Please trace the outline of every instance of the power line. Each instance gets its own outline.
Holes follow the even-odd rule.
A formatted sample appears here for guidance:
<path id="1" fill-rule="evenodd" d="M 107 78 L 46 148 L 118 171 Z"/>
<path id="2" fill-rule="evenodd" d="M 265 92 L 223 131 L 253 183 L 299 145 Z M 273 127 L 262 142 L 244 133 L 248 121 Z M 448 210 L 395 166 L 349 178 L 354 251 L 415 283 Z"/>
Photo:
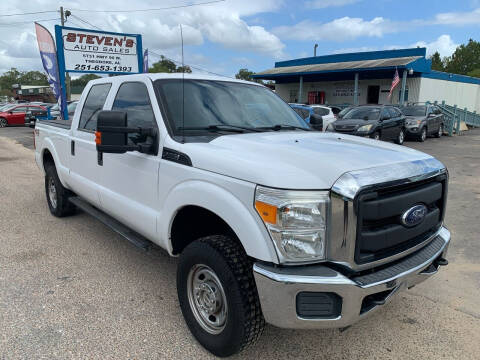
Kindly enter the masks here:
<path id="1" fill-rule="evenodd" d="M 86 24 L 99 30 L 103 30 L 101 28 L 89 22 L 88 21 L 81 18 L 73 14 L 71 14 L 71 16 L 85 24 Z"/>
<path id="2" fill-rule="evenodd" d="M 3 27 L 13 26 L 21 24 L 25 24 L 30 23 L 48 21 L 58 20 L 61 18 L 53 18 L 51 19 L 47 19 L 33 20 L 18 22 L 4 23 L 0 23 L 0 27 L 5 26 Z"/>
<path id="3" fill-rule="evenodd" d="M 116 13 L 125 13 L 138 12 L 157 11 L 174 9 L 190 7 L 210 4 L 222 2 L 227 1 L 225 0 L 212 0 L 214 1 L 209 1 L 198 3 L 189 4 L 173 6 L 169 7 L 158 8 L 142 9 L 120 10 L 100 10 L 78 9 L 69 9 L 74 11 L 89 12 L 93 12 Z"/>
<path id="4" fill-rule="evenodd" d="M 218 76 L 223 77 L 234 79 L 233 77 L 217 73 L 204 69 L 195 65 L 185 64 L 186 65 L 193 69 L 195 69 L 201 71 Z M 167 57 L 163 55 L 164 60 L 165 59 L 173 62 L 177 64 L 182 65 L 182 63 L 181 62 Z M 153 50 L 149 49 L 149 53 L 150 53 L 157 56 L 161 58 L 162 57 L 159 53 L 155 52 L 159 50 Z"/>
<path id="5" fill-rule="evenodd" d="M 47 13 L 58 12 L 58 10 L 49 10 L 51 11 L 46 11 L 30 12 L 24 13 L 6 14 L 0 15 L 0 17 L 16 16 L 27 15 L 40 14 Z"/>

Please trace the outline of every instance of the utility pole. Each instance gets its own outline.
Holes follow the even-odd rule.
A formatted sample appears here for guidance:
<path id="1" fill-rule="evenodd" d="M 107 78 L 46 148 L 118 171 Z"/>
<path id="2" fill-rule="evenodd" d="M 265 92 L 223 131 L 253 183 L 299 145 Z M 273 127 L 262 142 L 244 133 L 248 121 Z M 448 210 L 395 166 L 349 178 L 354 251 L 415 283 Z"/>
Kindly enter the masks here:
<path id="1" fill-rule="evenodd" d="M 72 100 L 71 99 L 71 91 L 70 76 L 68 72 L 66 72 L 65 83 L 66 81 L 66 96 L 68 101 Z M 61 21 L 61 25 L 63 28 L 65 21 L 65 20 L 69 15 L 70 17 L 70 12 L 71 11 L 67 10 L 64 12 L 63 6 L 60 7 Z"/>

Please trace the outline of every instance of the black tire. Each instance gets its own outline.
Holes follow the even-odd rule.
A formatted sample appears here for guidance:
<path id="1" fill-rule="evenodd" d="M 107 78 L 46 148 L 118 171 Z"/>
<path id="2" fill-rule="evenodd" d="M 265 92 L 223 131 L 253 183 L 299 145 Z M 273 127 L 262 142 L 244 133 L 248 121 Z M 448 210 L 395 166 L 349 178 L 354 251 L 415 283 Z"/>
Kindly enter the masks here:
<path id="1" fill-rule="evenodd" d="M 248 258 L 243 248 L 233 238 L 222 235 L 215 235 L 199 239 L 188 245 L 181 254 L 177 272 L 177 291 L 181 309 L 186 322 L 191 332 L 200 344 L 216 356 L 224 357 L 232 355 L 242 350 L 256 341 L 262 333 L 265 323 L 262 313 L 252 269 L 252 263 Z M 227 308 L 223 328 L 219 329 L 214 335 L 205 329 L 198 311 L 198 301 L 192 300 L 192 306 L 189 300 L 189 284 L 192 280 L 191 273 L 200 266 L 205 266 L 212 270 L 220 282 L 220 287 L 225 300 Z M 191 295 L 190 299 L 197 299 L 197 296 Z M 218 308 L 219 301 L 214 302 Z"/>
<path id="2" fill-rule="evenodd" d="M 0 118 L 0 128 L 6 127 L 8 124 L 7 120 L 4 118 Z"/>
<path id="3" fill-rule="evenodd" d="M 371 135 L 371 138 L 377 140 L 381 140 L 381 135 L 379 131 L 377 131 Z"/>
<path id="4" fill-rule="evenodd" d="M 417 139 L 420 142 L 424 142 L 426 140 L 427 136 L 427 128 L 425 127 L 423 127 L 420 134 Z"/>
<path id="5" fill-rule="evenodd" d="M 63 187 L 58 177 L 55 166 L 52 164 L 47 164 L 46 168 L 45 183 L 45 189 L 48 206 L 51 214 L 57 217 L 62 217 L 74 214 L 75 212 L 75 206 L 67 200 L 69 197 L 75 195 L 70 191 Z M 53 186 L 55 192 L 56 200 L 54 202 L 50 193 L 50 186 Z"/>
<path id="6" fill-rule="evenodd" d="M 399 133 L 396 139 L 395 138 L 395 143 L 399 145 L 402 145 L 404 143 L 405 137 L 405 130 L 402 128 Z"/>
<path id="7" fill-rule="evenodd" d="M 440 138 L 443 134 L 443 124 L 441 124 L 440 123 L 439 128 L 436 134 L 435 135 L 436 138 Z"/>

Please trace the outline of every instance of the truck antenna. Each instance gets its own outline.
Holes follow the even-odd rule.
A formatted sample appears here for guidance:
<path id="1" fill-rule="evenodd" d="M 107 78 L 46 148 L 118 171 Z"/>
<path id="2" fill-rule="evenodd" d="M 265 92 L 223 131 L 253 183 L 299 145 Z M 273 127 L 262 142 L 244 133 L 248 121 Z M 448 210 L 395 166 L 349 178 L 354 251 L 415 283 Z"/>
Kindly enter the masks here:
<path id="1" fill-rule="evenodd" d="M 184 89 L 185 91 L 184 84 L 184 76 L 185 72 L 184 57 L 184 52 L 183 35 L 182 24 L 180 24 L 181 41 L 181 45 L 182 65 L 182 143 L 185 143 L 185 133 L 184 112 L 184 108 L 185 104 L 184 99 L 185 94 Z"/>

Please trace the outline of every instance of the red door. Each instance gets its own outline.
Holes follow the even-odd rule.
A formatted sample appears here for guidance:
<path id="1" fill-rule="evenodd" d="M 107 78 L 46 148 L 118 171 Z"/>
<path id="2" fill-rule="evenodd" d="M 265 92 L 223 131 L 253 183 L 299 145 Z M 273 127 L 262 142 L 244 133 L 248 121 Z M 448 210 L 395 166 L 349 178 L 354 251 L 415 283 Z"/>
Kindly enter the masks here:
<path id="1" fill-rule="evenodd" d="M 318 104 L 318 92 L 314 91 L 310 91 L 309 93 L 308 91 L 308 104 Z"/>
<path id="2" fill-rule="evenodd" d="M 7 118 L 7 121 L 9 125 L 23 125 L 25 122 L 26 106 L 19 106 L 15 108 L 10 110 L 11 112 Z"/>

